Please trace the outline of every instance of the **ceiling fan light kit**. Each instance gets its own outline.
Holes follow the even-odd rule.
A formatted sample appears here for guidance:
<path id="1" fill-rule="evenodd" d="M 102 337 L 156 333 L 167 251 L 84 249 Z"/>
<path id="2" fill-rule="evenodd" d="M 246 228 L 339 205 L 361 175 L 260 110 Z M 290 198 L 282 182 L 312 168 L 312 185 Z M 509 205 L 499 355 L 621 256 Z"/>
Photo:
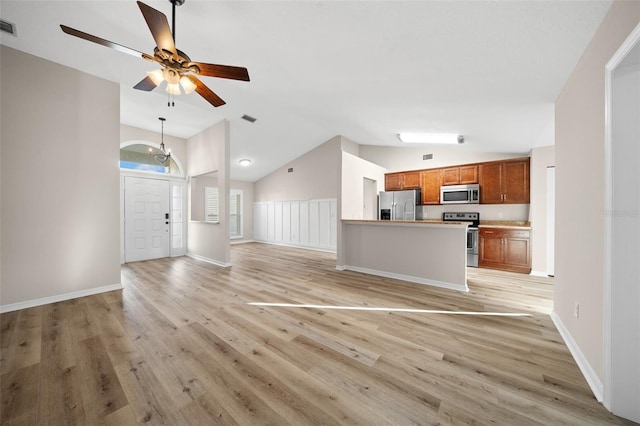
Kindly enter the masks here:
<path id="1" fill-rule="evenodd" d="M 172 5 L 172 28 L 169 27 L 166 15 L 140 1 L 136 2 L 156 43 L 154 54 L 150 55 L 64 25 L 60 25 L 62 31 L 70 35 L 126 53 L 152 61 L 160 65 L 162 69 L 147 72 L 147 77 L 134 86 L 136 90 L 151 91 L 160 85 L 164 80 L 168 83 L 166 89 L 170 97 L 180 95 L 183 89 L 185 94 L 189 94 L 195 91 L 214 107 L 218 107 L 226 103 L 204 84 L 196 75 L 244 81 L 250 81 L 247 69 L 242 67 L 194 62 L 190 60 L 189 56 L 175 47 L 175 7 L 184 4 L 185 0 L 168 0 Z M 169 106 L 174 105 L 170 99 Z"/>

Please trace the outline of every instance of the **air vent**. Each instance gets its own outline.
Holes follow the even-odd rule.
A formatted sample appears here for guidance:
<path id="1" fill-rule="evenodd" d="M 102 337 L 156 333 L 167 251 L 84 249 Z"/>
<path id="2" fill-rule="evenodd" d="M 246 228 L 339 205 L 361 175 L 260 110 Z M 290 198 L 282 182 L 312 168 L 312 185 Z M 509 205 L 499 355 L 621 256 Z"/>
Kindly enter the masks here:
<path id="1" fill-rule="evenodd" d="M 288 170 L 288 173 L 292 173 L 293 172 L 293 168 L 288 168 L 287 172 Z"/>
<path id="2" fill-rule="evenodd" d="M 242 116 L 242 120 L 243 119 L 252 123 L 254 123 L 257 119 L 246 114 Z"/>
<path id="3" fill-rule="evenodd" d="M 8 22 L 4 20 L 0 20 L 0 31 L 16 36 L 16 29 L 15 24 Z"/>
<path id="4" fill-rule="evenodd" d="M 433 154 L 424 154 L 423 156 L 423 160 L 429 160 L 433 159 Z"/>

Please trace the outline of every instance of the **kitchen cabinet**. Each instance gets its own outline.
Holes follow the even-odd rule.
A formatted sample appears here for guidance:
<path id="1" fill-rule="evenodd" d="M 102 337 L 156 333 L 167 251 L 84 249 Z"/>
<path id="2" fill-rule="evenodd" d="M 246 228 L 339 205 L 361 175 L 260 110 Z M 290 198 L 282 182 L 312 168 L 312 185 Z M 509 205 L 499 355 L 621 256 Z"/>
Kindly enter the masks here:
<path id="1" fill-rule="evenodd" d="M 480 200 L 480 204 L 521 204 L 530 202 L 530 182 L 529 178 L 530 168 L 530 162 L 529 158 L 523 158 L 519 159 L 482 163 L 479 168 Z"/>
<path id="2" fill-rule="evenodd" d="M 442 170 L 442 185 L 472 184 L 478 183 L 478 165 L 476 164 L 474 165 L 470 165 L 446 168 Z"/>
<path id="3" fill-rule="evenodd" d="M 420 171 L 414 171 L 412 172 L 404 172 L 404 178 L 403 189 L 419 189 L 420 187 Z"/>
<path id="4" fill-rule="evenodd" d="M 500 228 L 488 228 L 480 227 L 479 232 L 479 267 L 525 273 L 530 273 L 531 267 L 530 229 Z"/>
<path id="5" fill-rule="evenodd" d="M 385 191 L 398 190 L 402 190 L 403 173 L 389 173 L 385 175 Z"/>
<path id="6" fill-rule="evenodd" d="M 420 184 L 422 201 L 422 205 L 436 205 L 440 204 L 440 188 L 442 180 L 442 174 L 440 169 L 431 169 L 422 171 L 420 176 L 421 182 Z"/>
<path id="7" fill-rule="evenodd" d="M 410 171 L 408 172 L 403 172 L 389 173 L 385 174 L 385 191 L 401 190 L 412 189 L 420 189 L 420 171 Z"/>

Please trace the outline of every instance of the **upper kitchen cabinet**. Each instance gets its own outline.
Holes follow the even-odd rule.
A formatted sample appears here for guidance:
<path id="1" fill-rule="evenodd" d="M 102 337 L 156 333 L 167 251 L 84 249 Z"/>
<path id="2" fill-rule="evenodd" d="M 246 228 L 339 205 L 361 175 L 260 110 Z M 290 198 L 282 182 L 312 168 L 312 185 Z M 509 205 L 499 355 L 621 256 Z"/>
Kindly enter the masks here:
<path id="1" fill-rule="evenodd" d="M 478 183 L 478 165 L 468 165 L 464 166 L 452 167 L 443 169 L 442 174 L 442 185 L 474 184 Z"/>
<path id="2" fill-rule="evenodd" d="M 440 188 L 442 180 L 442 171 L 439 169 L 432 169 L 428 170 L 421 171 L 421 183 L 420 187 L 421 189 L 422 205 L 436 205 L 440 204 Z"/>
<path id="3" fill-rule="evenodd" d="M 385 174 L 385 191 L 401 190 L 410 189 L 420 189 L 420 171 L 410 171 L 408 172 L 403 172 L 391 173 Z"/>
<path id="4" fill-rule="evenodd" d="M 480 203 L 485 204 L 521 204 L 530 202 L 530 158 L 521 158 L 519 159 L 482 163 L 479 168 L 480 198 Z"/>
<path id="5" fill-rule="evenodd" d="M 385 191 L 402 190 L 403 178 L 404 173 L 389 173 L 385 175 Z"/>

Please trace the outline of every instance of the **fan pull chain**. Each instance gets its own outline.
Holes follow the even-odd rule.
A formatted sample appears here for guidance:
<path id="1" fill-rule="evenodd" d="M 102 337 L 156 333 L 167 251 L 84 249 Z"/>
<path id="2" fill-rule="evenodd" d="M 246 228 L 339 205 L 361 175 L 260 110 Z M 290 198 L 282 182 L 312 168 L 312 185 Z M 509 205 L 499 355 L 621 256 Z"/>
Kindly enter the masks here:
<path id="1" fill-rule="evenodd" d="M 170 93 L 168 93 L 168 99 L 167 106 L 170 107 L 175 107 L 175 101 L 174 103 L 175 97 L 175 95 L 173 95 Z"/>

